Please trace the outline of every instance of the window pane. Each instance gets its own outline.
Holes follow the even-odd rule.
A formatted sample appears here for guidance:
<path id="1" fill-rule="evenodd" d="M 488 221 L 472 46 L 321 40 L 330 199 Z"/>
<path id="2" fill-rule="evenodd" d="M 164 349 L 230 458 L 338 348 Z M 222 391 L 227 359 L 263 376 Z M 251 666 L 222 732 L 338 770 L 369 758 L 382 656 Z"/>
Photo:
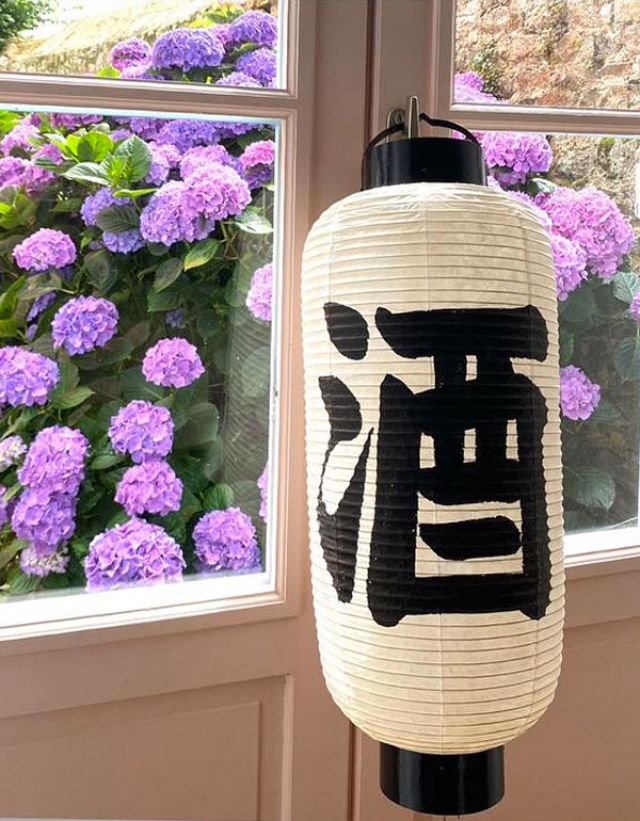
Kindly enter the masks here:
<path id="1" fill-rule="evenodd" d="M 193 0 L 177 3 L 172 0 L 88 0 L 25 0 L 11 5 L 0 17 L 0 71 L 35 73 L 49 75 L 83 75 L 113 78 L 190 82 L 248 87 L 281 87 L 283 72 L 279 71 L 279 57 L 283 47 L 281 18 L 276 0 L 227 0 L 220 2 Z"/>
<path id="2" fill-rule="evenodd" d="M 2 267 L 0 297 L 0 595 L 64 588 L 95 590 L 260 571 L 266 564 L 270 429 L 275 125 L 248 121 L 176 119 L 52 112 L 24 113 L 0 112 L 0 260 Z"/>
<path id="3" fill-rule="evenodd" d="M 536 213 L 550 228 L 559 299 L 565 524 L 566 532 L 637 525 L 640 439 L 640 273 L 640 248 L 637 243 L 640 166 L 640 142 L 631 139 L 494 132 L 481 135 L 484 150 L 492 171 L 493 182 L 536 208 Z"/>
<path id="4" fill-rule="evenodd" d="M 491 95 L 514 104 L 636 110 L 640 99 L 640 0 L 621 2 L 592 2 L 588 0 L 536 0 L 532 2 L 521 0 L 457 0 L 456 69 L 460 72 L 474 70 L 485 79 L 485 91 Z M 492 99 L 457 88 L 457 102 L 483 102 Z"/>

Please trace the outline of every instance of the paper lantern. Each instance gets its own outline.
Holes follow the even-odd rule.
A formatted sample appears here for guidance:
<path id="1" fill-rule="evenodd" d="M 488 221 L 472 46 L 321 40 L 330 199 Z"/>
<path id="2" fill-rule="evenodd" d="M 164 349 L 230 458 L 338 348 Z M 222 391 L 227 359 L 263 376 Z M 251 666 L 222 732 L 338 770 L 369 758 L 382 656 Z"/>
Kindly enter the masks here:
<path id="1" fill-rule="evenodd" d="M 382 744 L 381 786 L 390 798 L 415 810 L 437 814 L 462 814 L 488 808 L 503 796 L 502 747 L 539 719 L 553 697 L 560 668 L 563 613 L 561 469 L 556 285 L 548 235 L 530 207 L 505 193 L 486 186 L 481 149 L 469 139 L 423 138 L 394 140 L 373 149 L 367 182 L 378 184 L 332 205 L 312 226 L 304 251 L 302 278 L 308 484 L 313 592 L 323 673 L 335 702 L 355 725 Z"/>

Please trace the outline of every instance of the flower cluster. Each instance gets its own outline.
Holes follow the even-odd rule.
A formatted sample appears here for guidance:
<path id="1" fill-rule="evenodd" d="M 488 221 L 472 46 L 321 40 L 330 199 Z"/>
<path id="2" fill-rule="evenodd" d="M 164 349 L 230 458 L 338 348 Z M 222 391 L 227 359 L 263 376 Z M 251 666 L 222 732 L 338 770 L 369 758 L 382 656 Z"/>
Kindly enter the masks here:
<path id="1" fill-rule="evenodd" d="M 117 503 L 121 504 L 130 516 L 148 513 L 164 516 L 179 510 L 184 486 L 169 464 L 161 460 L 150 460 L 130 468 L 126 471 L 117 488 L 115 499 Z"/>
<path id="2" fill-rule="evenodd" d="M 599 385 L 591 381 L 581 369 L 574 366 L 568 366 L 560 370 L 560 402 L 562 414 L 565 418 L 573 420 L 588 420 L 600 402 L 601 394 L 601 389 Z"/>
<path id="3" fill-rule="evenodd" d="M 257 269 L 253 274 L 246 300 L 247 307 L 255 318 L 265 321 L 271 321 L 272 315 L 273 263 L 269 263 Z"/>
<path id="4" fill-rule="evenodd" d="M 555 271 L 558 300 L 562 302 L 568 298 L 569 294 L 578 288 L 587 276 L 586 264 L 587 260 L 587 254 L 579 244 L 560 235 L 552 233 L 550 237 L 552 254 Z"/>
<path id="5" fill-rule="evenodd" d="M 3 471 L 18 463 L 27 450 L 27 446 L 19 435 L 12 435 L 0 441 L 0 471 Z"/>
<path id="6" fill-rule="evenodd" d="M 275 143 L 272 139 L 251 143 L 245 150 L 243 154 L 240 158 L 240 163 L 242 167 L 245 177 L 250 189 L 260 188 L 273 180 L 273 167 L 275 159 Z"/>
<path id="7" fill-rule="evenodd" d="M 80 208 L 80 214 L 86 226 L 91 227 L 96 225 L 99 214 L 104 210 L 110 207 L 117 206 L 123 206 L 130 203 L 129 198 L 116 198 L 111 191 L 111 189 L 106 187 L 101 187 L 93 194 L 88 195 L 84 200 Z"/>
<path id="8" fill-rule="evenodd" d="M 551 219 L 553 231 L 581 246 L 587 257 L 587 269 L 607 281 L 618 271 L 624 257 L 631 249 L 635 241 L 633 229 L 616 204 L 603 192 L 590 188 L 579 190 L 557 187 L 554 191 L 537 195 L 535 200 L 537 205 L 547 212 Z"/>
<path id="9" fill-rule="evenodd" d="M 552 153 L 549 142 L 544 135 L 521 133 L 499 132 L 489 132 L 482 135 L 481 142 L 487 164 L 499 181 L 505 185 L 513 185 L 525 182 L 529 175 L 548 171 L 551 165 Z"/>
<path id="10" fill-rule="evenodd" d="M 55 174 L 27 160 L 11 156 L 0 159 L 0 189 L 10 186 L 23 187 L 27 194 L 34 195 L 40 194 L 49 185 L 55 180 Z"/>
<path id="11" fill-rule="evenodd" d="M 137 464 L 166 457 L 171 451 L 173 444 L 174 424 L 170 411 L 166 408 L 141 400 L 133 400 L 112 417 L 108 434 L 114 450 L 118 453 L 130 455 L 132 460 Z"/>
<path id="12" fill-rule="evenodd" d="M 217 221 L 240 214 L 250 202 L 251 196 L 248 185 L 232 168 L 216 163 L 210 163 L 194 170 L 186 179 L 183 196 L 183 203 L 187 212 L 194 214 L 209 221 Z"/>
<path id="13" fill-rule="evenodd" d="M 271 87 L 274 85 L 277 73 L 277 58 L 275 53 L 272 49 L 266 48 L 260 48 L 241 55 L 236 62 L 236 67 L 237 71 L 259 82 L 262 87 Z"/>
<path id="14" fill-rule="evenodd" d="M 32 272 L 39 272 L 46 271 L 51 268 L 62 268 L 75 262 L 77 255 L 76 248 L 71 237 L 61 231 L 53 229 L 42 228 L 26 238 L 13 249 L 13 256 L 17 265 L 24 270 Z"/>
<path id="15" fill-rule="evenodd" d="M 45 404 L 51 391 L 56 385 L 59 379 L 59 369 L 57 364 L 45 356 L 14 346 L 8 346 L 0 349 L 0 405 L 11 405 L 12 407 L 40 405 Z"/>
<path id="16" fill-rule="evenodd" d="M 219 37 L 209 30 L 181 28 L 168 32 L 160 36 L 154 45 L 151 54 L 151 62 L 156 69 L 179 69 L 186 71 L 193 69 L 204 69 L 218 66 L 222 63 L 224 56 L 224 46 Z"/>
<path id="17" fill-rule="evenodd" d="M 110 53 L 110 62 L 115 69 L 122 70 L 140 64 L 147 64 L 151 55 L 151 50 L 148 44 L 135 36 L 123 42 L 116 44 L 112 49 Z"/>
<path id="18" fill-rule="evenodd" d="M 495 96 L 483 90 L 485 85 L 484 81 L 480 75 L 471 71 L 456 74 L 454 81 L 454 101 L 460 103 L 494 103 L 498 101 Z"/>
<path id="19" fill-rule="evenodd" d="M 71 355 L 85 354 L 103 346 L 112 339 L 117 330 L 118 318 L 118 312 L 116 306 L 108 300 L 101 298 L 80 296 L 72 299 L 63 306 L 56 314 L 52 323 L 53 344 L 56 349 L 62 347 Z"/>
<path id="20" fill-rule="evenodd" d="M 197 556 L 205 567 L 215 571 L 257 569 L 260 565 L 260 553 L 257 543 L 255 528 L 249 516 L 238 508 L 232 507 L 225 510 L 218 510 L 210 512 L 201 517 L 194 528 L 193 537 Z"/>
<path id="21" fill-rule="evenodd" d="M 185 562 L 179 545 L 161 527 L 136 518 L 107 530 L 95 537 L 90 544 L 84 567 L 87 579 L 87 590 L 92 591 L 115 589 L 139 583 L 148 584 L 168 582 L 181 580 Z"/>
<path id="22" fill-rule="evenodd" d="M 84 478 L 85 464 L 89 448 L 89 444 L 86 438 L 80 431 L 62 426 L 50 426 L 39 432 L 29 448 L 27 455 L 22 466 L 18 472 L 18 480 L 25 486 L 31 489 L 72 496 L 76 495 Z"/>
<path id="23" fill-rule="evenodd" d="M 204 373 L 204 367 L 195 347 L 185 339 L 180 337 L 161 339 L 159 342 L 147 351 L 142 364 L 142 371 L 145 378 L 151 383 L 161 386 L 179 388 L 186 387 L 191 384 Z"/>
<path id="24" fill-rule="evenodd" d="M 41 577 L 45 577 L 51 574 L 64 574 L 69 563 L 69 557 L 68 550 L 64 548 L 60 549 L 49 555 L 40 555 L 35 547 L 27 547 L 22 550 L 20 554 L 20 566 L 22 571 L 27 575 Z"/>
<path id="25" fill-rule="evenodd" d="M 259 11 L 249 11 L 239 16 L 229 27 L 227 35 L 227 45 L 239 46 L 247 43 L 251 43 L 261 46 L 272 47 L 276 46 L 278 37 L 277 22 L 273 16 L 267 13 Z"/>
<path id="26" fill-rule="evenodd" d="M 12 513 L 11 522 L 13 530 L 17 537 L 26 541 L 38 556 L 48 556 L 54 553 L 60 545 L 68 540 L 74 533 L 75 525 L 76 499 L 61 493 L 51 493 L 43 489 L 27 489 L 21 495 Z"/>

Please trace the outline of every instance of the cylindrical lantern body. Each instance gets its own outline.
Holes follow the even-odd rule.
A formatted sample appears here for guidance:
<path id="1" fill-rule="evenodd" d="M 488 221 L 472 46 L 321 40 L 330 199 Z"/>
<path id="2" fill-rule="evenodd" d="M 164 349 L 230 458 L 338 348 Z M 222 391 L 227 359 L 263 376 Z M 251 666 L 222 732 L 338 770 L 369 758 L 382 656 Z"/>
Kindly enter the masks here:
<path id="1" fill-rule="evenodd" d="M 352 722 L 373 738 L 406 751 L 449 755 L 471 753 L 497 748 L 531 727 L 552 700 L 560 668 L 563 617 L 562 520 L 557 311 L 555 279 L 547 231 L 527 205 L 498 190 L 462 183 L 417 183 L 378 188 L 354 194 L 330 207 L 313 226 L 305 246 L 302 281 L 308 483 L 314 603 L 324 676 L 334 700 Z"/>

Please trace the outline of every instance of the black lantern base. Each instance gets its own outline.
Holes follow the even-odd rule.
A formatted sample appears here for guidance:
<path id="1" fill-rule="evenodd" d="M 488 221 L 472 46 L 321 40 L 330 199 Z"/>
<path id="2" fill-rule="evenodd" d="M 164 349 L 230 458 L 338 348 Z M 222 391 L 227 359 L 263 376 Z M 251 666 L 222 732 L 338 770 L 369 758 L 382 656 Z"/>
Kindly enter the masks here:
<path id="1" fill-rule="evenodd" d="M 382 791 L 391 801 L 413 811 L 435 815 L 450 815 L 455 816 L 479 812 L 486 810 L 498 803 L 504 795 L 504 769 L 503 746 L 477 753 L 453 755 L 424 754 L 397 748 L 383 743 L 381 749 L 380 783 Z"/>

